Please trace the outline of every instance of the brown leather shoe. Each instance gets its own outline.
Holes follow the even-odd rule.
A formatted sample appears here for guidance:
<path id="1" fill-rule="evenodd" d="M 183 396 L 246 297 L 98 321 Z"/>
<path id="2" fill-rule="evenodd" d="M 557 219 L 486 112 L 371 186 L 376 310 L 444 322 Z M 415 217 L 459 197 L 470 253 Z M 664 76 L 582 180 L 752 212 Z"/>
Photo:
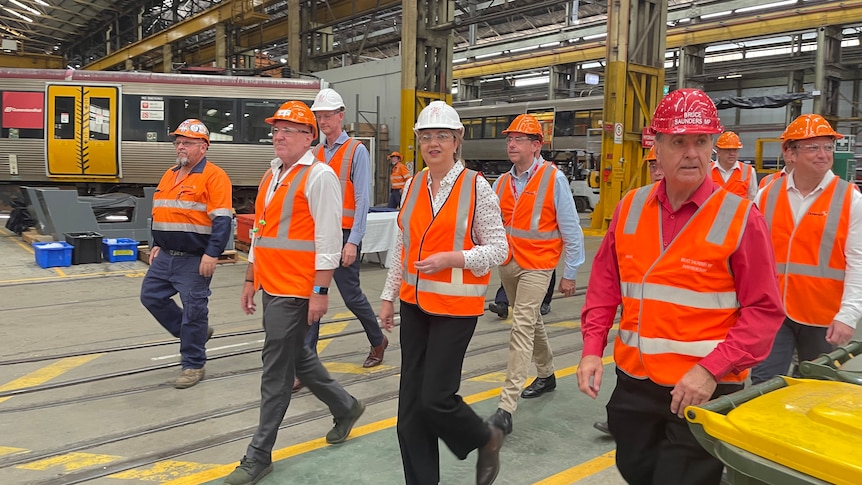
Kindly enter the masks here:
<path id="1" fill-rule="evenodd" d="M 504 431 L 495 426 L 488 424 L 488 428 L 490 432 L 490 437 L 487 443 L 478 449 L 478 458 L 476 468 L 476 481 L 477 485 L 491 485 L 498 475 L 500 466 L 499 457 L 499 453 L 504 441 L 505 437 Z"/>
<path id="2" fill-rule="evenodd" d="M 294 382 L 292 389 L 292 392 L 295 393 L 299 391 L 303 386 L 301 382 L 298 378 L 299 377 L 295 377 Z"/>
<path id="3" fill-rule="evenodd" d="M 383 342 L 379 345 L 375 347 L 371 347 L 371 350 L 363 365 L 364 368 L 368 368 L 380 365 L 382 363 L 385 351 L 389 344 L 388 338 L 384 335 Z"/>

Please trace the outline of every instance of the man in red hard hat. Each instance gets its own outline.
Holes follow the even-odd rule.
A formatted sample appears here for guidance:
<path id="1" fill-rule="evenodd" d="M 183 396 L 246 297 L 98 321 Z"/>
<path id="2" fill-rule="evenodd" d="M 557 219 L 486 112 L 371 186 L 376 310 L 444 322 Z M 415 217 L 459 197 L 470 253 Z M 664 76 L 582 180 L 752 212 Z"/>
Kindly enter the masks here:
<path id="1" fill-rule="evenodd" d="M 711 172 L 712 180 L 721 187 L 741 197 L 753 200 L 757 192 L 758 188 L 755 170 L 753 166 L 738 161 L 739 151 L 743 146 L 737 134 L 731 131 L 726 131 L 719 136 L 715 145 L 717 160 L 712 163 Z"/>
<path id="2" fill-rule="evenodd" d="M 594 399 L 600 390 L 604 370 L 601 357 L 620 304 L 624 308 L 614 343 L 616 386 L 607 406 L 609 428 L 617 444 L 616 463 L 623 478 L 630 483 L 720 484 L 723 464 L 700 446 L 684 421 L 684 408 L 742 389 L 749 369 L 766 357 L 783 316 L 766 222 L 752 203 L 714 185 L 708 173 L 714 137 L 723 131 L 714 103 L 702 90 L 682 89 L 670 93 L 658 104 L 652 119 L 658 168 L 664 172 L 664 180 L 626 193 L 617 207 L 607 233 L 595 257 L 582 314 L 583 355 L 577 373 L 579 389 Z"/>
<path id="3" fill-rule="evenodd" d="M 179 377 L 172 383 L 176 389 L 184 389 L 196 385 L 205 375 L 206 352 L 205 345 L 213 333 L 208 324 L 208 302 L 210 284 L 218 258 L 232 236 L 232 184 L 226 172 L 205 158 L 210 141 L 208 128 L 198 119 L 186 119 L 170 134 L 175 137 L 176 165 L 165 172 L 153 197 L 152 230 L 152 249 L 149 260 L 150 267 L 142 284 L 140 299 L 143 305 L 170 334 L 180 339 L 182 370 Z M 178 292 L 182 302 L 182 308 L 172 299 Z"/>
<path id="4" fill-rule="evenodd" d="M 835 139 L 843 138 L 821 115 L 805 114 L 790 123 L 781 137 L 785 160 L 794 168 L 789 174 L 774 181 L 760 192 L 756 201 L 769 225 L 776 260 L 779 283 L 786 314 L 768 358 L 752 371 L 752 383 L 759 383 L 778 375 L 787 375 L 795 350 L 800 361 L 810 360 L 831 351 L 834 346 L 846 344 L 853 336 L 857 321 L 862 317 L 862 197 L 854 184 L 841 179 L 831 171 L 834 159 Z"/>

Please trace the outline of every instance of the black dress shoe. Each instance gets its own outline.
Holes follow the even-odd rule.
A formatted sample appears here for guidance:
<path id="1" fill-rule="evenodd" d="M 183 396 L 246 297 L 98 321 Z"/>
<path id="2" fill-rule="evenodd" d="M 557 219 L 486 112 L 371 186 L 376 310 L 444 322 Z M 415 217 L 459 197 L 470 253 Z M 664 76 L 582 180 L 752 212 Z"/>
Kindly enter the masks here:
<path id="1" fill-rule="evenodd" d="M 488 309 L 493 312 L 497 314 L 499 318 L 504 319 L 508 317 L 509 310 L 508 309 L 508 305 L 504 305 L 496 302 L 489 304 Z"/>
<path id="2" fill-rule="evenodd" d="M 490 437 L 487 443 L 478 449 L 478 458 L 476 468 L 476 481 L 477 485 L 491 485 L 498 475 L 500 466 L 499 457 L 499 453 L 505 438 L 503 431 L 495 426 L 488 424 L 488 428 L 490 432 Z"/>
<path id="3" fill-rule="evenodd" d="M 507 411 L 498 408 L 494 414 L 489 417 L 486 421 L 496 427 L 502 430 L 506 435 L 511 434 L 513 426 L 512 421 L 512 415 Z"/>
<path id="4" fill-rule="evenodd" d="M 608 422 L 606 421 L 602 421 L 604 422 L 595 422 L 593 426 L 593 427 L 601 432 L 609 435 L 611 434 L 608 427 Z"/>
<path id="5" fill-rule="evenodd" d="M 550 304 L 547 304 L 543 303 L 540 308 L 540 314 L 544 316 L 550 313 Z"/>
<path id="6" fill-rule="evenodd" d="M 546 378 L 537 377 L 529 386 L 522 391 L 521 397 L 526 399 L 538 397 L 547 392 L 555 390 L 556 386 L 556 382 L 555 375 L 553 374 Z"/>

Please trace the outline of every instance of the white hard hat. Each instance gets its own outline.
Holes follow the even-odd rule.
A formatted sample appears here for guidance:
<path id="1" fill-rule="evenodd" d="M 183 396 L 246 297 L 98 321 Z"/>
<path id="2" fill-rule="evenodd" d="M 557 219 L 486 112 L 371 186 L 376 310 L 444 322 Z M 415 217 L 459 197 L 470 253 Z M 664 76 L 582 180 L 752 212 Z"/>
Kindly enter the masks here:
<path id="1" fill-rule="evenodd" d="M 459 116 L 455 109 L 442 101 L 433 101 L 424 108 L 420 113 L 414 128 L 414 132 L 418 133 L 419 130 L 433 128 L 437 128 L 459 130 L 463 136 L 464 128 Z"/>
<path id="2" fill-rule="evenodd" d="M 320 90 L 316 96 L 313 104 L 310 109 L 313 111 L 332 111 L 346 108 L 342 98 L 335 90 L 328 88 Z"/>

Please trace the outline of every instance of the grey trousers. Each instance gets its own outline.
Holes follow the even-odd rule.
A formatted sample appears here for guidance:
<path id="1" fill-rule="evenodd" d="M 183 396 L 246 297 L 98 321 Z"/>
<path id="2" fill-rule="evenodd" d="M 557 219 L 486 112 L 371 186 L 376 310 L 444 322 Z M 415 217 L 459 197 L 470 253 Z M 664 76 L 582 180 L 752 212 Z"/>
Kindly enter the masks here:
<path id="1" fill-rule="evenodd" d="M 340 419 L 348 416 L 355 399 L 335 381 L 321 363 L 317 355 L 303 344 L 308 327 L 308 300 L 300 298 L 278 297 L 262 292 L 263 322 L 265 337 L 262 353 L 261 401 L 259 426 L 246 452 L 246 457 L 270 464 L 272 451 L 278 431 L 290 403 L 294 378 L 298 376 L 306 387 L 320 400 L 326 404 L 334 417 Z"/>

